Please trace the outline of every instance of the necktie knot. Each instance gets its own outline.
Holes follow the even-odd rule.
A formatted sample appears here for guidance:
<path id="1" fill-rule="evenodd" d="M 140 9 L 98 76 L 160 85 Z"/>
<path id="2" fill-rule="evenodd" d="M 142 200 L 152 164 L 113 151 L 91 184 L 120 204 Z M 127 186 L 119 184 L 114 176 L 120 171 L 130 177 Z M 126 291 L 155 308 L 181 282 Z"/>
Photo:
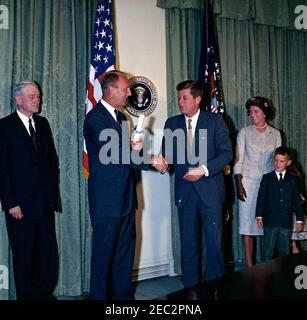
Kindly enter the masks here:
<path id="1" fill-rule="evenodd" d="M 283 180 L 283 176 L 282 173 L 279 173 L 279 181 L 282 181 Z"/>
<path id="2" fill-rule="evenodd" d="M 189 130 L 192 129 L 192 119 L 188 119 L 188 128 Z"/>

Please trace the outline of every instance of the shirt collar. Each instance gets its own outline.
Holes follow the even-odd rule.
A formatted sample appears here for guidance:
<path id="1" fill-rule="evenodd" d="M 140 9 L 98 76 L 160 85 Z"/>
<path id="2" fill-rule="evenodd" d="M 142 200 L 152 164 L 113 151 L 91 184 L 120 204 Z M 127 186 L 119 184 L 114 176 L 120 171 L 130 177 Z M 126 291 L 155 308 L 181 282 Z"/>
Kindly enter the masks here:
<path id="1" fill-rule="evenodd" d="M 33 120 L 32 121 L 32 125 L 34 126 L 35 129 L 35 123 L 33 117 L 33 115 L 29 117 L 20 112 L 17 108 L 16 110 L 17 114 L 23 123 L 26 127 L 27 129 L 29 126 L 29 119 Z"/>
<path id="2" fill-rule="evenodd" d="M 279 172 L 275 170 L 275 173 L 278 179 L 279 179 L 280 175 L 281 172 L 282 175 L 282 179 L 284 179 L 286 171 L 286 170 Z"/>
<path id="3" fill-rule="evenodd" d="M 115 108 L 105 101 L 105 100 L 101 98 L 101 102 L 108 111 L 112 116 L 116 121 L 116 119 Z"/>
<path id="4" fill-rule="evenodd" d="M 198 109 L 197 113 L 193 116 L 191 118 L 186 116 L 187 115 L 183 115 L 185 116 L 185 120 L 187 126 L 188 124 L 188 120 L 191 119 L 192 119 L 192 125 L 193 129 L 195 127 L 200 113 L 200 109 Z"/>

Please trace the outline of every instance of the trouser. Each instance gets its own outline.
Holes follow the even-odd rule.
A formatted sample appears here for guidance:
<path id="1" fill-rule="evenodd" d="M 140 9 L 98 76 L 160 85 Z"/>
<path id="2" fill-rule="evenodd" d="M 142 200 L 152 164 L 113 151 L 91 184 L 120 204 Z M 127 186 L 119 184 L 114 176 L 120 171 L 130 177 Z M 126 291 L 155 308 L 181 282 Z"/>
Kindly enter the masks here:
<path id="1" fill-rule="evenodd" d="M 207 267 L 205 280 L 211 280 L 223 276 L 225 272 L 224 259 L 222 244 L 222 204 L 215 204 L 215 207 L 206 206 L 202 200 L 196 192 L 191 192 L 189 198 L 182 206 L 178 207 L 178 212 L 180 231 L 181 253 L 181 263 L 184 286 L 189 287 L 199 284 L 202 278 L 202 273 L 201 269 L 202 261 L 201 233 L 204 232 L 204 236 L 206 247 L 206 265 Z"/>
<path id="2" fill-rule="evenodd" d="M 121 300 L 129 300 L 133 299 L 132 292 L 132 271 L 134 259 L 136 234 L 135 227 L 135 209 L 131 213 L 125 216 L 116 218 L 102 218 L 98 219 L 93 228 L 90 287 L 90 298 L 94 300 L 108 300 L 112 299 Z"/>
<path id="3" fill-rule="evenodd" d="M 13 257 L 13 264 L 15 287 L 18 300 L 30 300 L 34 299 L 41 300 L 46 300 L 53 299 L 53 292 L 57 284 L 58 268 L 58 254 L 54 221 L 54 213 L 49 209 L 35 219 L 27 219 L 27 217 L 18 220 L 14 218 L 6 211 L 6 219 L 8 235 Z"/>
<path id="4" fill-rule="evenodd" d="M 265 261 L 271 260 L 273 258 L 275 249 L 277 247 L 278 256 L 284 256 L 289 254 L 289 246 L 291 229 L 289 228 L 285 228 L 275 227 L 271 228 L 269 227 L 265 227 L 264 230 L 264 237 L 263 241 L 264 245 L 264 251 Z"/>

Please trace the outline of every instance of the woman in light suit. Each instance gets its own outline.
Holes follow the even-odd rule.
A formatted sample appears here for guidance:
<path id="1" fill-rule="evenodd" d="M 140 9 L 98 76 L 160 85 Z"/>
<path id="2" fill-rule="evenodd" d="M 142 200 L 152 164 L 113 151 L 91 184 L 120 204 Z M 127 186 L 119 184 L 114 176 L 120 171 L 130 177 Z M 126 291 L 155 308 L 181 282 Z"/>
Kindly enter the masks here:
<path id="1" fill-rule="evenodd" d="M 253 125 L 242 128 L 239 132 L 237 138 L 236 156 L 234 168 L 234 171 L 239 201 L 239 234 L 243 234 L 244 250 L 247 266 L 253 266 L 253 253 L 255 236 L 263 236 L 263 230 L 257 227 L 255 216 L 256 201 L 261 179 L 263 175 L 273 170 L 273 154 L 275 149 L 281 145 L 281 136 L 279 131 L 268 124 L 272 117 L 272 107 L 271 102 L 266 98 L 257 96 L 249 99 L 246 103 L 247 112 L 251 119 Z"/>

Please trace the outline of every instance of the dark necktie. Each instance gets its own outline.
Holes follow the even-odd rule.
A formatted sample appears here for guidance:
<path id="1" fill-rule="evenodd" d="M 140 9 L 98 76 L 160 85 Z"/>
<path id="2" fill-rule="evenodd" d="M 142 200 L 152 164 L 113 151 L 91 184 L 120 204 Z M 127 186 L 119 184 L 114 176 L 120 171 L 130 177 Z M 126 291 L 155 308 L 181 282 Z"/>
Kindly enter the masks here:
<path id="1" fill-rule="evenodd" d="M 116 108 L 114 111 L 116 116 L 116 120 L 119 126 L 121 126 L 121 121 L 120 117 L 119 112 Z"/>
<path id="2" fill-rule="evenodd" d="M 281 182 L 283 180 L 283 176 L 282 173 L 279 173 L 279 181 Z"/>
<path id="3" fill-rule="evenodd" d="M 37 148 L 36 139 L 36 133 L 34 127 L 33 127 L 31 118 L 29 118 L 29 129 L 30 135 L 32 139 L 33 145 L 34 143 L 35 148 Z"/>

